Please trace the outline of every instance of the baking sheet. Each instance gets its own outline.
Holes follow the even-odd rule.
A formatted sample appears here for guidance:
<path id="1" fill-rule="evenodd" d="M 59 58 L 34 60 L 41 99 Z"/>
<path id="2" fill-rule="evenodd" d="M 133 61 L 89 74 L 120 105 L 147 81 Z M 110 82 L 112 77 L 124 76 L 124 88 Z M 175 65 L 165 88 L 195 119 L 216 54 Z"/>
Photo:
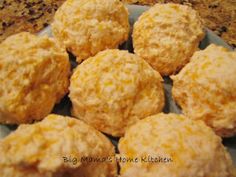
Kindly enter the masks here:
<path id="1" fill-rule="evenodd" d="M 165 76 L 164 81 L 164 87 L 165 91 L 166 103 L 165 107 L 163 111 L 167 113 L 170 112 L 177 113 L 181 113 L 180 109 L 175 103 L 172 99 L 171 92 L 172 86 L 172 82 L 170 78 Z M 206 29 L 206 35 L 205 37 L 200 44 L 199 48 L 202 49 L 206 48 L 208 45 L 212 43 L 220 45 L 225 47 L 231 50 L 233 50 L 230 46 L 212 32 L 210 30 Z M 65 96 L 60 103 L 55 106 L 52 112 L 53 113 L 55 113 L 63 115 L 70 115 L 71 102 L 67 96 Z M 149 8 L 148 6 L 131 5 L 127 5 L 130 14 L 129 19 L 131 26 L 133 25 L 133 24 L 138 18 L 141 14 Z M 232 137 L 234 138 L 228 138 L 223 140 L 224 145 L 226 146 L 230 153 L 234 162 L 235 165 L 236 163 L 236 137 Z M 16 128 L 16 126 L 10 126 L 0 125 L 0 138 L 4 137 Z M 128 50 L 133 53 L 132 41 L 131 36 L 130 34 L 129 40 L 125 43 L 120 46 L 120 49 Z M 45 35 L 52 36 L 51 30 L 49 26 L 39 33 L 39 35 Z M 75 59 L 71 54 L 70 56 L 70 61 L 73 68 L 77 65 Z M 113 144 L 117 145 L 118 139 L 119 138 L 113 138 L 109 136 L 109 137 L 113 143 Z"/>

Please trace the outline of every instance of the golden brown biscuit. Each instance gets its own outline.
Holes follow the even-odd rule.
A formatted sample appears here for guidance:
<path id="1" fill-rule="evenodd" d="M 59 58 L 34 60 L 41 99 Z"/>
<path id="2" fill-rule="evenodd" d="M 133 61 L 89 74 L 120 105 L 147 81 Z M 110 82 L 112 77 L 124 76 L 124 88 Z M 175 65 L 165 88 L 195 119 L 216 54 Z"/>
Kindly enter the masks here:
<path id="1" fill-rule="evenodd" d="M 20 125 L 19 128 L 4 139 L 0 141 L 0 169 L 1 177 L 83 177 L 116 177 L 116 163 L 113 159 L 115 154 L 113 144 L 102 134 L 86 124 L 76 119 L 52 114 L 46 117 L 43 121 L 30 125 Z M 89 162 L 89 159 L 98 159 L 102 160 L 103 158 L 107 160 L 96 162 Z"/>
<path id="2" fill-rule="evenodd" d="M 187 6 L 180 5 L 174 4 L 157 4 L 151 8 L 147 11 L 142 14 L 139 18 L 134 25 L 133 38 L 134 52 L 138 55 L 146 60 L 155 70 L 159 71 L 161 75 L 169 75 L 176 72 L 184 66 L 189 60 L 192 55 L 198 48 L 199 43 L 204 36 L 203 27 L 200 18 L 197 13 L 191 8 Z"/>
<path id="3" fill-rule="evenodd" d="M 192 58 L 190 63 L 186 65 L 180 73 L 175 76 L 172 76 L 173 82 L 173 97 L 181 107 L 184 113 L 191 119 L 201 119 L 208 125 L 213 128 L 218 135 L 225 137 L 236 135 L 236 91 L 236 52 L 231 52 L 224 48 L 212 44 L 204 50 L 195 53 Z"/>
<path id="4" fill-rule="evenodd" d="M 120 157 L 128 159 L 133 159 L 138 158 L 137 162 L 133 161 L 133 162 L 120 163 L 121 167 L 121 173 L 122 177 L 129 177 L 133 176 L 138 177 L 188 177 L 192 176 L 227 177 L 235 177 L 236 172 L 229 154 L 226 150 L 221 142 L 221 138 L 217 136 L 214 132 L 201 121 L 194 121 L 181 115 L 173 114 L 165 114 L 161 113 L 141 120 L 127 130 L 124 137 L 120 140 L 119 145 Z"/>
<path id="5" fill-rule="evenodd" d="M 162 82 L 162 79 L 159 73 L 152 69 L 144 60 L 137 56 L 128 52 L 115 49 L 110 49 L 98 53 L 96 56 L 89 58 L 76 68 L 71 78 L 70 92 L 69 96 L 72 102 L 72 114 L 76 117 L 82 119 L 89 124 L 101 131 L 114 136 L 122 136 L 128 126 L 145 117 L 162 111 L 164 104 L 164 94 Z"/>
<path id="6" fill-rule="evenodd" d="M 67 0 L 56 13 L 52 26 L 52 30 L 55 37 L 60 41 L 65 44 L 66 48 L 76 56 L 78 62 L 91 56 L 93 56 L 100 51 L 110 48 L 117 48 L 119 44 L 123 43 L 128 38 L 129 30 L 128 11 L 124 4 L 118 0 Z"/>
<path id="7" fill-rule="evenodd" d="M 28 123 L 34 120 L 40 120 L 50 113 L 54 105 L 67 93 L 69 83 L 70 65 L 68 55 L 63 47 L 53 39 L 46 37 L 38 37 L 29 33 L 24 32 L 9 37 L 0 44 L 0 96 L 0 122 L 2 123 L 13 124 Z"/>

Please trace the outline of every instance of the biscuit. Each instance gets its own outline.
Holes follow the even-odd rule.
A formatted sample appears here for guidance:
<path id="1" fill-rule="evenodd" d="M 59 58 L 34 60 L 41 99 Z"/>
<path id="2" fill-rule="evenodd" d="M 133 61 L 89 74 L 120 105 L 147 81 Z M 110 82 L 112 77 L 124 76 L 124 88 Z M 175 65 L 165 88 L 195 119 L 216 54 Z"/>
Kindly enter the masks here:
<path id="1" fill-rule="evenodd" d="M 0 141 L 0 169 L 1 177 L 79 177 L 83 176 L 90 177 L 115 177 L 117 172 L 116 167 L 116 163 L 113 159 L 115 155 L 114 147 L 108 139 L 102 134 L 81 121 L 70 117 L 65 117 L 57 115 L 51 114 L 42 121 L 31 125 L 20 125 L 17 130 Z M 94 161 L 90 162 L 89 159 L 104 159 L 108 159 L 100 162 Z"/>
<path id="2" fill-rule="evenodd" d="M 223 137 L 228 137 L 236 134 L 236 91 L 236 52 L 228 51 L 228 49 L 212 44 L 204 50 L 196 52 L 193 56 L 190 63 L 185 66 L 176 76 L 172 76 L 173 82 L 173 88 L 172 90 L 173 96 L 182 109 L 183 113 L 192 119 L 201 119 L 208 125 L 214 129 L 217 134 Z"/>
<path id="3" fill-rule="evenodd" d="M 62 97 L 68 92 L 70 69 L 69 57 L 65 49 L 55 40 L 47 37 L 38 37 L 32 34 L 25 32 L 23 32 L 9 37 L 0 44 L 0 89 L 0 123 L 13 124 L 29 123 L 35 120 L 40 120 L 50 113 L 55 104 L 59 102 Z"/>
<path id="4" fill-rule="evenodd" d="M 175 73 L 183 67 L 189 60 L 192 55 L 198 48 L 199 42 L 203 39 L 204 35 L 203 26 L 199 17 L 196 11 L 191 8 L 187 6 L 175 4 L 157 4 L 151 8 L 147 11 L 143 13 L 135 23 L 134 25 L 133 38 L 134 52 L 138 55 L 146 60 L 155 70 L 159 71 L 161 75 L 166 76 Z"/>
<path id="5" fill-rule="evenodd" d="M 124 4 L 118 0 L 67 0 L 59 9 L 56 13 L 54 19 L 52 26 L 53 35 L 66 46 L 66 48 L 76 56 L 78 62 L 87 58 L 94 55 L 100 51 L 110 48 L 116 48 L 122 43 L 127 40 L 129 32 L 129 28 L 128 11 Z"/>
<path id="6" fill-rule="evenodd" d="M 97 129 L 113 136 L 122 136 L 124 133 L 126 128 L 132 124 L 145 117 L 162 111 L 164 104 L 164 92 L 162 83 L 162 79 L 159 73 L 152 69 L 144 60 L 137 56 L 126 51 L 122 51 L 117 49 L 110 49 L 98 53 L 98 54 L 93 57 L 89 58 L 76 68 L 71 78 L 70 91 L 69 96 L 72 102 L 72 115 L 83 120 Z"/>
<path id="7" fill-rule="evenodd" d="M 221 142 L 221 138 L 214 133 L 209 127 L 205 125 L 203 121 L 194 121 L 182 115 L 172 114 L 165 114 L 161 113 L 141 120 L 127 130 L 124 137 L 120 139 L 118 146 L 121 158 L 131 159 L 138 158 L 137 162 L 132 162 L 120 163 L 121 169 L 121 177 L 128 177 L 133 176 L 138 177 L 171 177 L 200 176 L 223 177 L 235 177 L 236 172 L 229 154 L 226 150 Z"/>

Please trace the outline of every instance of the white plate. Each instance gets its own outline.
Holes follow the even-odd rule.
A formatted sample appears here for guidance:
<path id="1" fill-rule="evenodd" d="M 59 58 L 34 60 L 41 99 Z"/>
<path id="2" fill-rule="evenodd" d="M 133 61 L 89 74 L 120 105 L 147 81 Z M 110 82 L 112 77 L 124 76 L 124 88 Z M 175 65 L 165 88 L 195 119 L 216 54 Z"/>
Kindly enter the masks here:
<path id="1" fill-rule="evenodd" d="M 171 94 L 172 84 L 171 80 L 167 77 L 166 76 L 164 86 L 166 94 L 166 104 L 164 110 L 164 112 L 169 112 L 180 113 L 181 111 L 172 99 Z M 207 47 L 208 45 L 212 43 L 220 45 L 225 47 L 231 50 L 233 50 L 232 48 L 219 37 L 214 34 L 214 33 L 207 29 L 206 30 L 206 35 L 205 37 L 200 44 L 200 48 L 203 49 Z M 133 24 L 138 18 L 141 14 L 149 8 L 148 6 L 130 5 L 128 5 L 129 13 L 130 14 L 129 18 L 131 26 L 133 25 Z M 70 110 L 71 104 L 67 96 L 59 104 L 54 107 L 53 113 L 55 113 L 65 115 L 70 115 Z M 236 137 L 232 138 L 228 138 L 223 141 L 230 153 L 232 157 L 235 164 L 236 164 Z M 6 136 L 11 130 L 8 126 L 0 125 L 0 138 Z M 132 53 L 132 41 L 130 36 L 129 40 L 119 48 L 124 49 L 131 51 Z M 50 26 L 40 32 L 39 35 L 45 35 L 52 36 Z M 74 59 L 72 57 L 71 59 L 71 64 L 72 64 L 74 68 L 76 64 Z M 110 137 L 110 138 L 115 145 L 117 144 L 117 139 Z"/>

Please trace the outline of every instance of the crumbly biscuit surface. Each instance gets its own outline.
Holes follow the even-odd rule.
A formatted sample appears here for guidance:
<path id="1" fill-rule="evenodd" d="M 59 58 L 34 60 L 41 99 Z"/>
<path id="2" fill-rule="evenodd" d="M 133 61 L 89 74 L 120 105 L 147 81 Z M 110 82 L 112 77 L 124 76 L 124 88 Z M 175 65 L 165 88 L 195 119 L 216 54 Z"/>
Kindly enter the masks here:
<path id="1" fill-rule="evenodd" d="M 176 72 L 184 66 L 189 60 L 192 55 L 198 48 L 199 43 L 202 39 L 204 35 L 203 28 L 200 18 L 197 13 L 191 7 L 175 4 L 157 4 L 151 8 L 147 11 L 142 14 L 139 18 L 134 25 L 133 38 L 134 52 L 138 55 L 143 58 L 155 69 L 161 73 L 161 75 L 169 75 Z"/>
<path id="2" fill-rule="evenodd" d="M 72 118 L 51 114 L 42 121 L 31 125 L 21 125 L 16 131 L 12 133 L 4 139 L 0 141 L 0 153 L 1 157 L 0 162 L 0 171 L 2 177 L 71 177 L 79 177 L 83 176 L 90 177 L 114 177 L 116 174 L 116 164 L 114 160 L 111 162 L 88 162 L 80 161 L 81 158 L 86 157 L 98 158 L 107 157 L 114 157 L 115 153 L 114 148 L 110 141 L 98 131 L 79 120 Z M 73 159 L 77 159 L 77 163 L 69 162 L 64 162 L 64 157 Z"/>
<path id="3" fill-rule="evenodd" d="M 100 51 L 104 50 L 108 48 L 117 48 L 119 44 L 127 40 L 129 32 L 129 28 L 128 11 L 122 2 L 118 0 L 67 0 L 56 13 L 52 26 L 52 30 L 55 37 L 65 44 L 68 50 L 72 52 L 77 58 L 77 61 L 80 61 L 94 55 Z"/>
<path id="4" fill-rule="evenodd" d="M 236 174 L 229 154 L 225 149 L 221 142 L 221 138 L 217 136 L 214 132 L 201 121 L 194 121 L 181 115 L 173 114 L 165 114 L 161 113 L 141 120 L 127 130 L 125 136 L 120 141 L 118 145 L 121 157 L 132 158 L 144 158 L 149 156 L 149 162 L 147 157 L 145 161 L 138 160 L 138 163 L 120 163 L 121 167 L 121 174 L 125 177 L 129 176 L 146 177 L 160 177 L 164 176 L 183 177 L 195 176 L 200 177 L 206 176 L 217 177 L 234 177 Z M 170 159 L 173 161 L 159 161 L 159 157 Z M 150 161 L 151 156 L 153 158 L 157 158 L 157 161 Z"/>
<path id="5" fill-rule="evenodd" d="M 99 53 L 95 56 L 88 59 L 76 68 L 71 79 L 70 92 L 69 96 L 72 102 L 72 114 L 75 116 L 84 120 L 99 130 L 114 136 L 121 136 L 127 127 L 140 119 L 153 114 L 160 112 L 164 105 L 164 93 L 162 83 L 162 79 L 159 73 L 152 69 L 144 60 L 137 56 L 126 51 L 122 51 L 117 49 L 111 49 Z"/>
<path id="6" fill-rule="evenodd" d="M 231 136 L 236 134 L 236 109 L 235 111 L 236 103 L 236 82 L 236 52 L 229 51 L 222 47 L 212 44 L 202 51 L 196 52 L 193 56 L 190 63 L 186 65 L 182 71 L 177 75 L 172 77 L 173 81 L 173 96 L 182 109 L 184 114 L 193 119 L 200 119 L 204 120 L 206 124 L 212 127 L 218 135 L 223 136 Z"/>
<path id="7" fill-rule="evenodd" d="M 29 33 L 23 32 L 24 33 L 19 33 L 8 38 L 0 44 L 0 89 L 0 122 L 13 124 L 28 123 L 34 120 L 39 120 L 41 119 L 51 112 L 54 105 L 67 93 L 69 83 L 70 65 L 68 55 L 63 47 L 55 40 L 47 37 L 38 37 Z"/>

